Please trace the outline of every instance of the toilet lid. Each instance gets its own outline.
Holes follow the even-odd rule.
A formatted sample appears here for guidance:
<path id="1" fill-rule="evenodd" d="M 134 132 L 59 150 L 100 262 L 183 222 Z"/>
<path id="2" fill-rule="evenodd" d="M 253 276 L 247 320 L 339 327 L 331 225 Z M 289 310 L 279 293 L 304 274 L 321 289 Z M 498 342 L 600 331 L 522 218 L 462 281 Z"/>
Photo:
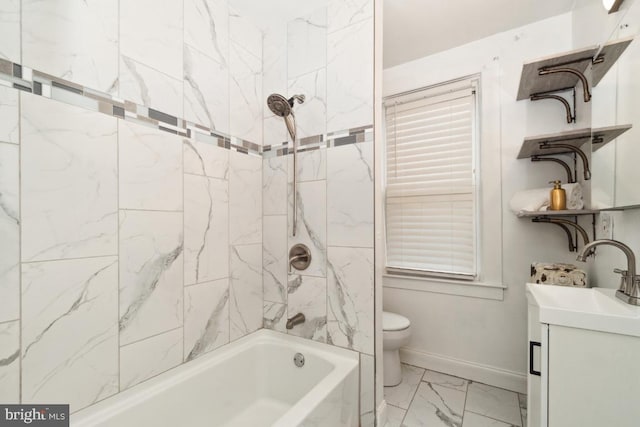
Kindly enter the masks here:
<path id="1" fill-rule="evenodd" d="M 383 311 L 383 317 L 382 321 L 383 325 L 383 330 L 388 331 L 395 331 L 407 329 L 410 325 L 410 321 L 405 317 L 395 313 Z"/>

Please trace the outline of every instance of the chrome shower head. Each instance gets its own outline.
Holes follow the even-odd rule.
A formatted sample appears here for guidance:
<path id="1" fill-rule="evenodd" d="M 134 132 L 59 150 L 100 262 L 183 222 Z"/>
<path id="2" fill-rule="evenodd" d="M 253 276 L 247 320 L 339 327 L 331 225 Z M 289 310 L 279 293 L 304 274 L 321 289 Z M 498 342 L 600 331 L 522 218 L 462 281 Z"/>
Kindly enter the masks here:
<path id="1" fill-rule="evenodd" d="M 293 95 L 291 98 L 287 99 L 283 96 L 279 94 L 272 94 L 268 97 L 267 102 L 268 106 L 273 113 L 280 117 L 285 117 L 292 113 L 292 109 L 294 105 L 294 100 L 302 104 L 305 100 L 305 95 Z"/>

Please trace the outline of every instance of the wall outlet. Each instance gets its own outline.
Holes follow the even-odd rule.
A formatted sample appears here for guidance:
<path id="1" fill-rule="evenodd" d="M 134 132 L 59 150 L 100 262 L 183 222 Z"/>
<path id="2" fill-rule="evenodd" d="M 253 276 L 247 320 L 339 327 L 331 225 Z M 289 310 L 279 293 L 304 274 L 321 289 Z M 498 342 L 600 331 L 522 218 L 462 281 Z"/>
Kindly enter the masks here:
<path id="1" fill-rule="evenodd" d="M 599 226 L 597 229 L 598 238 L 605 239 L 613 239 L 613 218 L 610 214 L 606 213 L 600 213 L 599 218 Z"/>

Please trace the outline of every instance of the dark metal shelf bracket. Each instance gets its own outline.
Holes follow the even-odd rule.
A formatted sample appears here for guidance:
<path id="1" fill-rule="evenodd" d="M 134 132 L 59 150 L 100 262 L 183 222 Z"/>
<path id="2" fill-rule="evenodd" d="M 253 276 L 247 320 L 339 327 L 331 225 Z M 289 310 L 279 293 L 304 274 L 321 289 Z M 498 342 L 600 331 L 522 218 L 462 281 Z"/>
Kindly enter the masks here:
<path id="1" fill-rule="evenodd" d="M 589 238 L 586 230 L 577 223 L 577 217 L 575 222 L 567 219 L 561 218 L 552 218 L 542 215 L 540 217 L 536 217 L 532 218 L 532 222 L 537 223 L 547 223 L 556 225 L 562 228 L 565 232 L 567 236 L 569 245 L 569 250 L 572 252 L 577 252 L 577 234 L 575 241 L 569 228 L 567 227 L 571 227 L 576 230 L 577 233 L 581 235 L 584 245 L 589 244 Z"/>
<path id="2" fill-rule="evenodd" d="M 572 68 L 561 66 L 559 67 L 544 67 L 539 70 L 539 75 L 545 75 L 557 73 L 569 73 L 574 75 L 578 77 L 582 83 L 583 89 L 583 94 L 584 102 L 589 102 L 591 99 L 591 95 L 587 79 L 582 72 Z"/>
<path id="3" fill-rule="evenodd" d="M 552 162 L 562 165 L 565 170 L 567 174 L 567 183 L 575 183 L 576 181 L 573 175 L 571 168 L 567 163 L 560 159 L 554 157 L 532 156 L 531 159 L 532 162 Z"/>
<path id="4" fill-rule="evenodd" d="M 576 119 L 576 115 L 575 113 L 576 109 L 575 102 L 575 88 L 573 91 L 573 114 L 572 111 L 571 106 L 567 100 L 563 97 L 558 95 L 548 94 L 534 94 L 529 98 L 533 101 L 543 100 L 547 99 L 556 100 L 562 103 L 565 109 L 566 113 L 566 117 L 567 123 L 575 123 Z"/>
<path id="5" fill-rule="evenodd" d="M 589 161 L 585 153 L 579 148 L 569 144 L 554 143 L 552 144 L 546 142 L 540 144 L 540 149 L 546 149 L 563 148 L 571 151 L 577 154 L 581 159 L 583 164 L 584 174 L 584 180 L 590 180 L 591 176 L 589 165 Z"/>

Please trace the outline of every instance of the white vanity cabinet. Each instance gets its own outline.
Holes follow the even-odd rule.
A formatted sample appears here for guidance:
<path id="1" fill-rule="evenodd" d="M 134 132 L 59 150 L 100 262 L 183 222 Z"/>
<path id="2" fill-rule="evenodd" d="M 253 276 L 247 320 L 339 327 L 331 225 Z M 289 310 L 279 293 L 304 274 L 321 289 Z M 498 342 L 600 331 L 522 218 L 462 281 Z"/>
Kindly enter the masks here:
<path id="1" fill-rule="evenodd" d="M 629 306 L 610 297 L 608 290 L 601 295 L 593 296 L 594 290 L 569 288 L 556 291 L 555 286 L 527 284 L 528 312 L 529 369 L 528 378 L 528 427 L 640 427 L 640 308 Z M 620 327 L 622 318 L 626 318 L 628 327 Z M 586 308 L 579 306 L 584 296 Z"/>

